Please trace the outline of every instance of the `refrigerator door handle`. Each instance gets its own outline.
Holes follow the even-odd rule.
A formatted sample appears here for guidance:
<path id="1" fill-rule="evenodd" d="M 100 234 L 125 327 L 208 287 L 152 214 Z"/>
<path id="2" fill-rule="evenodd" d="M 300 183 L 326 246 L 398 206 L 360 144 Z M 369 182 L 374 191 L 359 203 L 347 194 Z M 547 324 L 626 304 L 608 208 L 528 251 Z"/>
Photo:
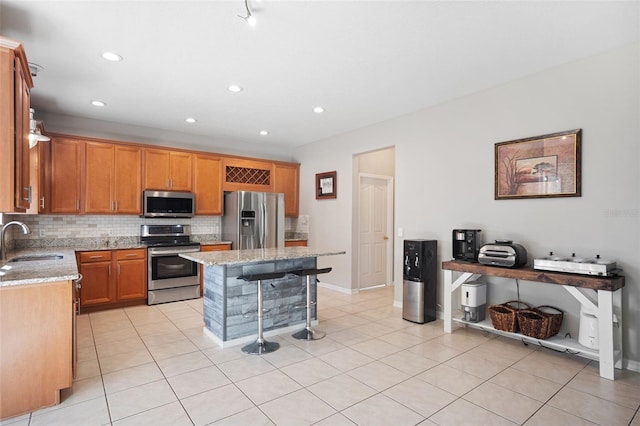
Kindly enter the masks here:
<path id="1" fill-rule="evenodd" d="M 267 219 L 266 214 L 267 216 L 266 202 L 261 205 L 263 212 L 262 216 L 261 233 L 261 240 L 260 245 L 261 243 L 261 248 L 265 248 L 265 244 L 266 230 Z"/>

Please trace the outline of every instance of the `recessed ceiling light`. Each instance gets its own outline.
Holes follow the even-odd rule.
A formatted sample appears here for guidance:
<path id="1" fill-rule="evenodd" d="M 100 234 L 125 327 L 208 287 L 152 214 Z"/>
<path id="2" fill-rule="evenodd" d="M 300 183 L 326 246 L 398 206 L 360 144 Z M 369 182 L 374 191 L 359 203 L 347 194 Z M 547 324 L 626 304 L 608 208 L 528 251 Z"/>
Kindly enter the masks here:
<path id="1" fill-rule="evenodd" d="M 195 118 L 189 117 L 184 120 L 188 123 L 195 123 L 197 120 Z"/>
<path id="2" fill-rule="evenodd" d="M 123 57 L 115 53 L 111 52 L 103 52 L 102 55 L 103 58 L 110 61 L 117 62 L 122 61 L 123 59 Z"/>
<path id="3" fill-rule="evenodd" d="M 317 106 L 313 108 L 313 110 L 314 112 L 320 114 L 318 113 L 322 113 L 326 110 L 324 108 L 320 106 Z"/>
<path id="4" fill-rule="evenodd" d="M 228 90 L 235 93 L 240 92 L 244 89 L 243 88 L 237 85 L 230 85 L 229 87 L 228 85 Z"/>
<path id="5" fill-rule="evenodd" d="M 107 104 L 102 101 L 96 100 L 94 100 L 90 103 L 94 106 L 99 107 L 103 107 Z"/>
<path id="6" fill-rule="evenodd" d="M 269 134 L 269 132 L 265 130 L 262 130 L 258 133 L 261 135 L 265 136 Z"/>

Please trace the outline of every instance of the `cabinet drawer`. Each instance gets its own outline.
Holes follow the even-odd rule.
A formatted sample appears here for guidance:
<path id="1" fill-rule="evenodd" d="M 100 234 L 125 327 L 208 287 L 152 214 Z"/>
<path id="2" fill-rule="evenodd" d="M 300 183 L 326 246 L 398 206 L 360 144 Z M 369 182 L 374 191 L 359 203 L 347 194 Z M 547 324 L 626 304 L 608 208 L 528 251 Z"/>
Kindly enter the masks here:
<path id="1" fill-rule="evenodd" d="M 209 244 L 207 245 L 201 245 L 201 252 L 218 251 L 232 250 L 231 249 L 231 244 Z"/>
<path id="2" fill-rule="evenodd" d="M 110 261 L 112 255 L 110 250 L 105 250 L 101 251 L 94 251 L 80 252 L 79 255 L 80 263 L 86 263 L 106 261 Z"/>
<path id="3" fill-rule="evenodd" d="M 133 249 L 129 250 L 119 250 L 116 252 L 116 256 L 118 261 L 122 260 L 143 259 L 145 258 L 145 255 L 146 249 Z"/>

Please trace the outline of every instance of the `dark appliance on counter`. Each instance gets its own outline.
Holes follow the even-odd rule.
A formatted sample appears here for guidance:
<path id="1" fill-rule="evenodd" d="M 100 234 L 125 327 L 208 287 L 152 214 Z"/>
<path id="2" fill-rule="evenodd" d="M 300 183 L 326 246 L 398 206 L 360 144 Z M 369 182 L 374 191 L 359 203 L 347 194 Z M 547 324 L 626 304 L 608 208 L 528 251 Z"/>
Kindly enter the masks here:
<path id="1" fill-rule="evenodd" d="M 167 191 L 145 190 L 143 193 L 143 217 L 148 218 L 192 218 L 195 213 L 195 195 L 190 192 Z"/>
<path id="2" fill-rule="evenodd" d="M 191 232 L 190 225 L 141 225 L 141 242 L 148 247 L 148 305 L 191 299 L 200 297 L 200 269 L 197 263 L 180 257 L 179 253 L 200 252 L 200 243 L 191 241 Z"/>
<path id="3" fill-rule="evenodd" d="M 478 258 L 478 262 L 486 265 L 516 268 L 524 266 L 527 261 L 527 251 L 521 244 L 514 243 L 510 240 L 495 240 L 495 243 L 486 244 L 481 247 Z"/>
<path id="4" fill-rule="evenodd" d="M 418 323 L 430 322 L 436 320 L 436 310 L 437 296 L 436 292 L 437 282 L 437 240 L 404 240 L 403 277 L 403 319 Z"/>
<path id="5" fill-rule="evenodd" d="M 477 229 L 473 230 L 469 229 L 454 229 L 452 233 L 452 243 L 453 259 L 471 262 L 477 262 L 480 247 L 482 244 L 480 234 L 481 230 Z"/>

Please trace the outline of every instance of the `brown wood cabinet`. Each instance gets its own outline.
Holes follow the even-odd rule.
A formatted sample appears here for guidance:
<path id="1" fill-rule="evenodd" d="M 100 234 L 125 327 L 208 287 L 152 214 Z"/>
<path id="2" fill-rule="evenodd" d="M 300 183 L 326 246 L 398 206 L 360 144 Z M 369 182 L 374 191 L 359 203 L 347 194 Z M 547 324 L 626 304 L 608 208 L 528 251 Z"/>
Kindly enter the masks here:
<path id="1" fill-rule="evenodd" d="M 0 97 L 0 212 L 24 212 L 29 208 L 31 199 L 29 142 L 29 124 L 30 90 L 33 84 L 24 48 L 20 43 L 6 38 L 0 37 Z"/>
<path id="2" fill-rule="evenodd" d="M 223 191 L 262 191 L 269 192 L 273 191 L 273 162 L 242 158 L 226 157 L 223 162 L 224 169 L 223 170 Z"/>
<path id="3" fill-rule="evenodd" d="M 85 309 L 92 306 L 107 307 L 124 302 L 138 302 L 146 300 L 147 295 L 146 274 L 146 249 L 135 249 L 106 250 L 78 252 L 77 257 L 80 272 L 83 276 L 82 288 L 80 292 L 81 308 Z"/>
<path id="4" fill-rule="evenodd" d="M 144 151 L 145 164 L 144 169 L 144 188 L 158 190 L 187 191 L 192 191 L 192 153 L 162 149 L 154 149 L 146 148 Z"/>
<path id="5" fill-rule="evenodd" d="M 194 157 L 194 164 L 193 187 L 196 198 L 196 215 L 223 215 L 223 209 L 222 170 L 222 162 L 221 158 L 216 156 L 196 154 Z"/>
<path id="6" fill-rule="evenodd" d="M 36 147 L 30 149 L 30 168 L 32 191 L 32 201 L 29 209 L 26 213 L 33 214 L 45 214 L 50 212 L 50 182 L 51 150 L 51 141 L 39 141 Z"/>
<path id="7" fill-rule="evenodd" d="M 299 164 L 292 164 L 274 163 L 274 192 L 283 193 L 285 194 L 285 216 L 292 217 L 297 217 L 299 213 Z"/>
<path id="8" fill-rule="evenodd" d="M 296 240 L 292 241 L 285 241 L 285 247 L 293 247 L 302 246 L 306 247 L 307 245 L 307 240 Z"/>
<path id="9" fill-rule="evenodd" d="M 141 214 L 141 167 L 142 151 L 139 147 L 97 142 L 86 142 L 85 177 L 85 190 L 84 195 L 85 213 L 97 213 L 108 214 L 112 213 L 127 214 Z"/>
<path id="10" fill-rule="evenodd" d="M 200 250 L 202 252 L 218 251 L 231 250 L 231 243 L 226 244 L 202 244 Z M 200 295 L 203 296 L 204 288 L 204 265 L 200 265 Z"/>
<path id="11" fill-rule="evenodd" d="M 85 143 L 74 139 L 58 137 L 53 137 L 51 141 L 51 195 L 50 212 L 54 213 L 77 214 L 82 213 L 82 195 L 83 173 L 85 153 Z"/>
<path id="12" fill-rule="evenodd" d="M 0 415 L 2 419 L 54 405 L 60 402 L 60 390 L 72 386 L 72 346 L 73 342 L 72 289 L 71 280 L 48 283 L 0 287 L 0 334 L 2 341 L 0 348 L 0 360 Z"/>

